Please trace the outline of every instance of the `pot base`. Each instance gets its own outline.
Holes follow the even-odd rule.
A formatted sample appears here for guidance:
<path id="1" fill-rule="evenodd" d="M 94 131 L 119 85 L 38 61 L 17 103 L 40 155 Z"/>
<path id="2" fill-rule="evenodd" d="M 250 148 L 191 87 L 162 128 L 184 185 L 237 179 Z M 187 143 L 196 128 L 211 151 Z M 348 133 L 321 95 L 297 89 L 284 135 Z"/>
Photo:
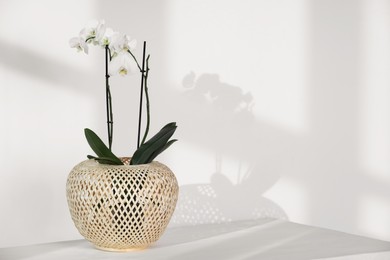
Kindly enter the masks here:
<path id="1" fill-rule="evenodd" d="M 95 245 L 94 246 L 98 249 L 103 251 L 116 252 L 128 252 L 139 251 L 143 250 L 147 248 L 146 246 L 144 247 L 137 247 L 121 249 L 113 248 L 103 247 Z"/>

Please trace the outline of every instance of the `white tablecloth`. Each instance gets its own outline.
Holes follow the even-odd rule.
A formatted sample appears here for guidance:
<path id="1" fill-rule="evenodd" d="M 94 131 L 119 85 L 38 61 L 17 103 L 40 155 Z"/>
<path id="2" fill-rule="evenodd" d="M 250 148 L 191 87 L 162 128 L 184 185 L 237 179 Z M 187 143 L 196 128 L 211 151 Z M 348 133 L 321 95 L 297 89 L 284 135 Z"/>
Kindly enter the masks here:
<path id="1" fill-rule="evenodd" d="M 158 242 L 146 250 L 123 253 L 115 253 L 96 250 L 87 240 L 68 241 L 29 246 L 0 249 L 0 260 L 17 260 L 21 259 L 36 260 L 46 260 L 119 259 L 168 259 L 172 260 L 233 259 L 248 259 L 299 260 L 312 259 L 345 260 L 390 260 L 390 243 L 329 230 L 302 225 L 281 220 L 269 219 L 262 219 L 254 221 L 245 221 L 222 224 L 216 224 L 169 228 Z"/>

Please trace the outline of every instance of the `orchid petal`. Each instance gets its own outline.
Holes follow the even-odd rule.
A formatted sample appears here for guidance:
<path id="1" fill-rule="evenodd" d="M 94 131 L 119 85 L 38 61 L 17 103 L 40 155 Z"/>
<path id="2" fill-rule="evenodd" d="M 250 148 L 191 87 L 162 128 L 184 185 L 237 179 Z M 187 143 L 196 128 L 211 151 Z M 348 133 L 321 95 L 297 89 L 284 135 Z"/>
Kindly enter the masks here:
<path id="1" fill-rule="evenodd" d="M 123 52 L 118 53 L 116 57 L 111 60 L 109 74 L 112 75 L 116 75 L 118 74 L 122 76 L 132 74 L 137 70 L 137 66 L 132 56 L 127 52 L 121 51 Z"/>
<path id="2" fill-rule="evenodd" d="M 80 37 L 74 37 L 69 40 L 69 44 L 71 48 L 75 48 L 79 51 L 84 51 L 87 55 L 88 53 L 88 47 L 84 39 Z"/>

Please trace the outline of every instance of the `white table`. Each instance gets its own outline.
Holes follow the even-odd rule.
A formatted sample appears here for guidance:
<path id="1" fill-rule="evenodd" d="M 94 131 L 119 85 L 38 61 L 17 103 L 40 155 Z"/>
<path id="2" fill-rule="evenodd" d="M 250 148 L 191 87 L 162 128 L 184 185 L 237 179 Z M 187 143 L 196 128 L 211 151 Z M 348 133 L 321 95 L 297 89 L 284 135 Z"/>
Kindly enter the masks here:
<path id="1" fill-rule="evenodd" d="M 0 260 L 19 260 L 23 259 L 34 260 L 73 260 L 92 259 L 96 260 L 105 259 L 168 259 L 172 260 L 235 259 L 253 259 L 294 260 L 317 259 L 352 260 L 390 260 L 390 243 L 329 230 L 297 224 L 281 220 L 269 219 L 262 219 L 254 221 L 245 221 L 220 224 L 180 227 L 168 229 L 158 242 L 146 250 L 123 253 L 114 253 L 97 250 L 87 240 L 78 240 L 10 248 L 0 248 Z"/>

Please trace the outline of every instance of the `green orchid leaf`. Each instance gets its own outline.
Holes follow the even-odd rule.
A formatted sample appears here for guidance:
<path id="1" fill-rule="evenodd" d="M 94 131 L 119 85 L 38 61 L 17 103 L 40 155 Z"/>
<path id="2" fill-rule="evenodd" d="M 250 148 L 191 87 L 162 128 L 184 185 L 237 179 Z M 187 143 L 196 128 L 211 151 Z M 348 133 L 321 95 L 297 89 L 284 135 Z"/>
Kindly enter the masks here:
<path id="1" fill-rule="evenodd" d="M 142 151 L 140 158 L 141 163 L 147 163 L 151 162 L 150 157 L 157 151 L 163 150 L 164 147 L 167 143 L 170 138 L 173 134 L 175 130 L 174 128 L 173 130 L 166 133 L 167 134 L 163 136 L 155 142 L 151 144 L 143 150 Z"/>
<path id="2" fill-rule="evenodd" d="M 119 164 L 118 163 L 116 160 L 112 160 L 111 158 L 105 157 L 96 157 L 91 155 L 87 155 L 87 156 L 89 159 L 93 159 L 97 161 L 99 161 L 97 162 L 101 164 L 116 165 L 123 165 L 123 163 Z"/>
<path id="3" fill-rule="evenodd" d="M 149 140 L 145 143 L 140 146 L 143 146 L 142 150 L 141 147 L 137 149 L 141 149 L 141 153 L 143 149 L 154 143 L 169 132 L 173 130 L 171 129 L 176 129 L 177 127 L 175 122 L 173 122 L 166 125 L 156 134 Z"/>
<path id="4" fill-rule="evenodd" d="M 172 129 L 172 130 L 168 132 L 159 139 L 152 143 L 145 144 L 140 147 L 134 154 L 132 158 L 131 164 L 135 165 L 136 164 L 145 164 L 149 162 L 149 157 L 157 150 L 159 150 L 163 148 L 173 134 L 175 130 L 176 129 Z"/>
<path id="5" fill-rule="evenodd" d="M 143 144 L 152 143 L 156 141 L 167 132 L 174 128 L 177 128 L 176 123 L 177 122 L 171 122 L 164 126 L 159 132 L 146 142 Z"/>
<path id="6" fill-rule="evenodd" d="M 112 153 L 109 149 L 97 135 L 91 130 L 87 128 L 84 130 L 86 138 L 90 146 L 99 158 L 105 158 L 100 161 L 104 164 L 108 164 L 123 165 L 123 164 L 119 158 Z M 113 163 L 106 163 L 107 159 L 107 158 Z"/>
<path id="7" fill-rule="evenodd" d="M 177 127 L 175 122 L 168 124 L 161 129 L 158 133 L 145 143 L 139 147 L 133 156 L 130 164 L 134 165 L 139 164 L 143 164 L 148 163 L 151 161 L 149 159 L 154 152 L 161 150 L 162 152 L 165 145 L 166 145 L 168 141 L 174 133 Z"/>
<path id="8" fill-rule="evenodd" d="M 175 139 L 171 139 L 173 140 L 168 141 L 161 149 L 157 150 L 154 151 L 152 155 L 148 158 L 148 162 L 146 163 L 149 163 L 153 161 L 157 156 L 163 152 L 168 148 L 175 142 L 179 140 Z"/>

